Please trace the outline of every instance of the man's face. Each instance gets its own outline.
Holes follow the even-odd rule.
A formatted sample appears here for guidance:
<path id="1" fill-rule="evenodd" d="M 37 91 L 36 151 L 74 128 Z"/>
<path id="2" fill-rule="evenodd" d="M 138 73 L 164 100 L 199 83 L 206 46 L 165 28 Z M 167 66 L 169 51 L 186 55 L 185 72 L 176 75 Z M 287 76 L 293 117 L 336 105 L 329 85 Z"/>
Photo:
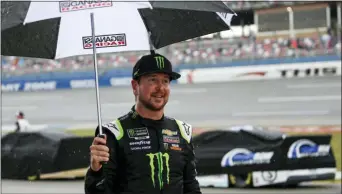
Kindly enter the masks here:
<path id="1" fill-rule="evenodd" d="M 137 83 L 137 81 L 134 82 L 133 87 L 137 95 L 137 97 L 141 104 L 143 104 L 146 108 L 154 111 L 158 111 L 164 108 L 164 107 L 168 101 L 170 90 L 169 86 L 170 84 L 170 78 L 168 75 L 161 73 L 153 73 L 155 74 L 150 74 L 142 76 L 139 83 Z"/>

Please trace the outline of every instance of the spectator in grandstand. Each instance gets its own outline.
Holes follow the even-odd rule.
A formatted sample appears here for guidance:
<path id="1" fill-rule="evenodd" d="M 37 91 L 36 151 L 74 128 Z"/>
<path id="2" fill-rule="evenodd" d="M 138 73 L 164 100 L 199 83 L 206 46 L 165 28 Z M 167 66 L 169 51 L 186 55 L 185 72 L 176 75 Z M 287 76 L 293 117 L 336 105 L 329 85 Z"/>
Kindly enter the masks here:
<path id="1" fill-rule="evenodd" d="M 15 132 L 21 132 L 28 131 L 30 127 L 30 123 L 25 118 L 25 116 L 23 112 L 22 111 L 18 111 L 16 114 L 17 121 L 15 123 L 16 127 Z"/>
<path id="2" fill-rule="evenodd" d="M 168 57 L 175 67 L 179 65 L 191 65 L 210 64 L 225 63 L 236 60 L 254 59 L 280 57 L 292 57 L 322 55 L 334 53 L 341 54 L 341 44 L 338 40 L 337 36 L 329 30 L 325 33 L 310 34 L 306 37 L 292 39 L 285 37 L 271 37 L 263 38 L 263 40 L 257 39 L 257 34 L 252 31 L 249 35 L 236 37 L 208 38 L 195 41 L 186 41 L 169 46 L 158 51 Z M 93 71 L 93 62 L 91 56 L 80 56 L 57 60 L 48 60 L 28 58 L 22 58 L 19 60 L 15 57 L 2 57 L 3 77 L 9 77 L 12 75 L 27 75 L 31 73 L 52 72 Z M 143 54 L 147 53 L 146 52 L 128 52 L 105 54 L 99 54 L 98 59 L 99 69 L 104 71 L 116 68 L 125 68 L 130 69 Z"/>

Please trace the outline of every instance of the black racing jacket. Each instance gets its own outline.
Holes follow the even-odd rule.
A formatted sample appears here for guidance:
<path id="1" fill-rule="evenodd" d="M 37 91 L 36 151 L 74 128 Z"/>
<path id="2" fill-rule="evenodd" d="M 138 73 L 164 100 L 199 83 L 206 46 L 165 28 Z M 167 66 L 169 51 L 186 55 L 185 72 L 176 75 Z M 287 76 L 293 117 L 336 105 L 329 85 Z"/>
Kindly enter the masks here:
<path id="1" fill-rule="evenodd" d="M 196 176 L 195 156 L 192 143 L 191 144 L 192 126 L 182 121 L 164 116 L 162 119 L 157 121 L 143 118 L 133 108 L 129 113 L 108 124 L 104 124 L 102 128 L 107 137 L 107 145 L 110 150 L 110 160 L 97 172 L 88 169 L 85 180 L 85 193 L 88 194 L 201 194 L 200 188 Z M 95 134 L 98 135 L 98 127 Z"/>

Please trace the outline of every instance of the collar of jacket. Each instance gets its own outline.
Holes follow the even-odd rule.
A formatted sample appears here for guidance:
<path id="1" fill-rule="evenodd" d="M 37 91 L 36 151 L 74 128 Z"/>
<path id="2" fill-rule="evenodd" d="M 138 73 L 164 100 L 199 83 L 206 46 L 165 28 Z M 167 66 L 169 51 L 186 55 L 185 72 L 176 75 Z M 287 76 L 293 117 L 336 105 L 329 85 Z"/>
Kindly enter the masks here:
<path id="1" fill-rule="evenodd" d="M 139 114 L 135 109 L 135 106 L 137 105 L 133 105 L 130 112 L 132 118 L 135 119 L 139 119 L 142 123 L 143 124 L 147 126 L 155 126 L 162 125 L 164 122 L 165 118 L 164 113 L 161 119 L 159 120 L 154 120 L 146 118 L 144 118 L 140 115 Z"/>

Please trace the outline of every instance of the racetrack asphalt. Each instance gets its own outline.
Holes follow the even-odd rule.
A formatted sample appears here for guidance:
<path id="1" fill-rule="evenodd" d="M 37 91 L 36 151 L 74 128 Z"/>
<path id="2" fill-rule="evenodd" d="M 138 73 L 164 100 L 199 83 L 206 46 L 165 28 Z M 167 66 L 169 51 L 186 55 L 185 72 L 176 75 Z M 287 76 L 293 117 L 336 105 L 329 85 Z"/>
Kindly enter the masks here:
<path id="1" fill-rule="evenodd" d="M 170 101 L 166 108 L 166 115 L 180 119 L 198 127 L 225 127 L 231 125 L 249 124 L 260 125 L 341 125 L 341 76 L 335 77 L 306 78 L 259 81 L 248 81 L 208 84 L 184 85 L 172 85 Z M 42 92 L 36 92 L 2 93 L 2 125 L 13 125 L 15 111 L 22 110 L 32 124 L 67 125 L 76 125 L 81 124 L 91 126 L 95 126 L 97 122 L 96 102 L 95 89 L 80 89 L 76 90 L 65 90 Z M 102 122 L 108 122 L 123 114 L 127 113 L 133 104 L 133 96 L 130 86 L 125 87 L 107 88 L 100 88 Z"/>
<path id="2" fill-rule="evenodd" d="M 249 81 L 214 84 L 184 85 L 173 85 L 170 103 L 166 109 L 166 114 L 200 127 L 223 127 L 235 124 L 280 125 L 341 125 L 341 77 L 317 78 L 294 79 L 265 81 Z M 93 125 L 97 125 L 95 89 L 81 89 L 71 91 L 65 90 L 45 92 L 7 93 L 2 93 L 2 125 L 10 125 L 14 123 L 14 115 L 16 111 L 23 110 L 32 124 L 73 125 L 82 123 Z M 53 181 L 34 182 L 24 181 L 2 180 L 2 193 L 83 193 L 83 181 Z M 101 88 L 100 91 L 103 122 L 110 121 L 127 112 L 133 103 L 133 95 L 129 86 L 118 88 Z M 293 189 L 203 189 L 203 194 L 242 193 L 264 194 L 269 193 L 290 193 L 297 194 L 301 193 L 316 194 L 320 193 L 333 194 L 341 193 L 341 185 L 315 185 L 317 184 Z"/>
<path id="3" fill-rule="evenodd" d="M 2 180 L 2 194 L 27 193 L 32 193 L 38 194 L 42 193 L 47 194 L 55 194 L 59 193 L 78 194 L 84 193 L 83 186 L 84 188 L 84 181 L 31 181 L 33 182 L 25 181 L 20 181 Z M 336 184 L 332 185 L 322 184 L 304 184 L 296 188 L 266 188 L 244 189 L 240 189 L 210 188 L 201 188 L 203 194 L 267 194 L 271 194 L 277 193 L 282 194 L 282 193 L 305 194 L 336 194 L 341 193 L 341 185 Z"/>

